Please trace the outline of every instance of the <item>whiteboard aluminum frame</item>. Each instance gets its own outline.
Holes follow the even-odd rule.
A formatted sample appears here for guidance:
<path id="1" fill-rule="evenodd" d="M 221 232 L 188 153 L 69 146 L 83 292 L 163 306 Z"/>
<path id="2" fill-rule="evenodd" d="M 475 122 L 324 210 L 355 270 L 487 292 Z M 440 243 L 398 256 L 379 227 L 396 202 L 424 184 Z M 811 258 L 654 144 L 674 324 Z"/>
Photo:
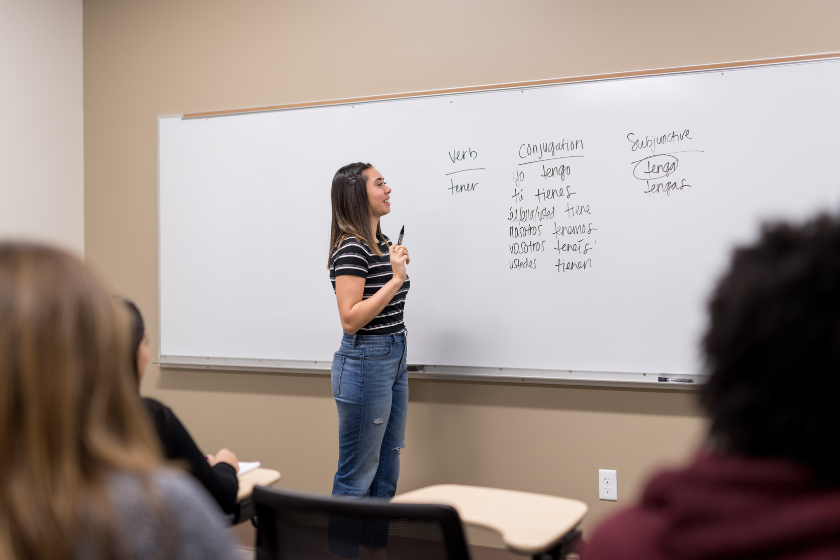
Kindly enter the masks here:
<path id="1" fill-rule="evenodd" d="M 179 118 L 184 119 L 224 117 L 254 113 L 380 102 L 425 97 L 449 96 L 516 89 L 533 89 L 563 85 L 682 74 L 697 74 L 771 66 L 817 63 L 840 59 L 840 53 L 822 53 L 788 57 L 596 75 L 557 79 L 392 94 L 364 97 L 197 113 L 164 115 L 158 115 L 157 144 L 158 232 L 158 361 L 154 362 L 163 369 L 203 369 L 215 371 L 286 373 L 325 375 L 330 373 L 330 361 L 313 361 L 160 355 L 161 339 L 161 294 L 160 151 L 160 119 Z M 514 383 L 519 384 L 552 384 L 666 389 L 671 390 L 697 390 L 708 378 L 708 374 L 678 375 L 679 379 L 690 379 L 692 382 L 659 382 L 658 377 L 675 377 L 675 374 L 663 372 L 610 372 L 598 371 L 451 366 L 434 364 L 419 366 L 419 371 L 409 371 L 409 378 L 416 379 Z"/>
<path id="2" fill-rule="evenodd" d="M 701 386 L 707 375 L 679 375 L 679 379 L 690 379 L 692 382 L 659 382 L 658 377 L 674 378 L 673 374 L 650 372 L 637 373 L 572 370 L 556 370 L 428 365 L 423 366 L 409 365 L 409 379 L 496 382 L 523 384 L 597 385 L 614 387 L 695 390 Z M 330 374 L 331 360 L 312 361 L 271 359 L 193 357 L 181 356 L 162 356 L 156 363 L 163 369 L 179 369 L 221 371 L 280 373 L 289 373 L 324 376 Z"/>

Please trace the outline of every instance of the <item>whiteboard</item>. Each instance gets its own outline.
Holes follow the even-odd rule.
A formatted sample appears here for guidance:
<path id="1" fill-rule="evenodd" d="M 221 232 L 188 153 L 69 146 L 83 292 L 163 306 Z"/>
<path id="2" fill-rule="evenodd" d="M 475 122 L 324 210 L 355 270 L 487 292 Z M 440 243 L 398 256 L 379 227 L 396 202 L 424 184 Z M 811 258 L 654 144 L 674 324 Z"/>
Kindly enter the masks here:
<path id="1" fill-rule="evenodd" d="M 327 267 L 331 177 L 340 166 L 355 161 L 373 162 L 392 188 L 392 212 L 382 220 L 383 231 L 394 240 L 402 224 L 412 261 L 408 269 L 412 287 L 406 304 L 410 362 L 439 377 L 535 381 L 602 382 L 663 385 L 659 377 L 704 380 L 698 344 L 706 324 L 706 301 L 734 246 L 754 239 L 765 219 L 801 219 L 819 210 L 836 209 L 840 200 L 835 163 L 840 146 L 840 60 L 810 62 L 427 96 L 196 119 L 159 117 L 160 362 L 164 365 L 326 371 L 342 334 Z"/>

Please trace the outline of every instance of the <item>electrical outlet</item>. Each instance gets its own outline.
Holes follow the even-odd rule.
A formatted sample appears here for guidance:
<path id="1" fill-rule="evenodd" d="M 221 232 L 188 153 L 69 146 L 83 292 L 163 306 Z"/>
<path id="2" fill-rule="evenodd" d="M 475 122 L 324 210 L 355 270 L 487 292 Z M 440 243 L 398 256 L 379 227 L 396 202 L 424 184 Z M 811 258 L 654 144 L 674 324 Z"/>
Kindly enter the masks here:
<path id="1" fill-rule="evenodd" d="M 605 470 L 601 469 L 599 472 L 599 499 L 604 500 L 617 501 L 617 470 Z"/>

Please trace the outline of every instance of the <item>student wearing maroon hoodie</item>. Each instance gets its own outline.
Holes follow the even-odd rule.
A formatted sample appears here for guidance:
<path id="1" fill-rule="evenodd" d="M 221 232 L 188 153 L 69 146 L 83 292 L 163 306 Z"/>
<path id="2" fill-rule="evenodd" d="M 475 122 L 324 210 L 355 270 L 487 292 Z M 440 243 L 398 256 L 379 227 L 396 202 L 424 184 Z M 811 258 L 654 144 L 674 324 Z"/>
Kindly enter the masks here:
<path id="1" fill-rule="evenodd" d="M 612 517 L 595 531 L 582 556 L 584 560 L 651 560 L 748 558 L 804 560 L 840 559 L 840 323 L 840 217 L 821 216 L 803 225 L 777 224 L 764 227 L 758 243 L 735 251 L 728 273 L 720 281 L 709 303 L 710 326 L 702 343 L 710 378 L 701 391 L 701 401 L 711 421 L 708 445 L 687 468 L 661 472 L 650 481 L 639 504 Z"/>

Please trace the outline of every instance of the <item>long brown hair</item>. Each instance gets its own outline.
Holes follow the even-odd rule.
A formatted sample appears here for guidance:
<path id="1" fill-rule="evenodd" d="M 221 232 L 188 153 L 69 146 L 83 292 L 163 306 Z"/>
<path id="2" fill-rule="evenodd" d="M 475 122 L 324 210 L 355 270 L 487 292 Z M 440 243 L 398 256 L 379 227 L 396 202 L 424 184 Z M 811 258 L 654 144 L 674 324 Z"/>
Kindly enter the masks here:
<path id="1" fill-rule="evenodd" d="M 160 462 L 157 445 L 135 390 L 128 357 L 129 333 L 127 313 L 86 265 L 74 256 L 46 246 L 4 242 L 0 246 L 0 558 L 67 560 L 81 544 L 116 558 L 117 532 L 106 489 L 111 475 L 122 472 L 134 473 L 144 480 Z"/>
<path id="2" fill-rule="evenodd" d="M 349 237 L 355 237 L 359 242 L 363 241 L 378 256 L 382 256 L 378 241 L 385 241 L 378 223 L 375 233 L 371 228 L 370 207 L 367 194 L 367 178 L 364 172 L 373 167 L 370 163 L 357 162 L 341 167 L 334 176 L 331 191 L 332 213 L 330 243 L 330 248 L 327 266 L 330 267 L 333 253 L 342 242 Z"/>

